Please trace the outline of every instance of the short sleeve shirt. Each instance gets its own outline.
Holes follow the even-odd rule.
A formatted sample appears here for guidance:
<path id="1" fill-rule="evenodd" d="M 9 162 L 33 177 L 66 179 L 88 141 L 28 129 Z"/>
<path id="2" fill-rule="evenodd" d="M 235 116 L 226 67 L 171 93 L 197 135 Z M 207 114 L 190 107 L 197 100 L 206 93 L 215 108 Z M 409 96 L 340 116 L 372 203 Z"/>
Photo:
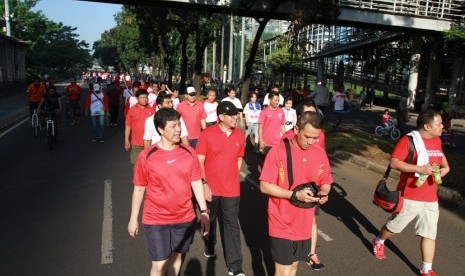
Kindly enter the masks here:
<path id="1" fill-rule="evenodd" d="M 288 199 L 270 197 L 268 204 L 268 215 L 269 235 L 273 237 L 291 240 L 292 241 L 310 239 L 312 231 L 312 224 L 314 216 L 314 208 L 308 209 L 300 208 L 292 205 Z M 294 184 L 291 189 L 303 184 L 314 181 L 318 187 L 324 184 L 330 184 L 333 182 L 329 162 L 325 151 L 320 147 L 316 146 L 312 146 L 304 150 L 290 142 L 290 146 L 292 155 L 292 160 Z M 280 187 L 284 189 L 289 189 L 287 166 L 287 157 L 284 142 L 282 142 L 270 150 L 265 160 L 261 174 L 260 180 Z"/>
<path id="2" fill-rule="evenodd" d="M 258 103 L 257 101 L 254 105 L 254 103 L 248 102 L 244 107 L 243 112 L 247 119 L 249 123 L 258 123 L 260 112 L 261 114 L 261 107 Z"/>
<path id="3" fill-rule="evenodd" d="M 404 193 L 404 198 L 419 201 L 430 202 L 434 202 L 438 200 L 437 193 L 437 185 L 434 181 L 433 176 L 429 176 L 423 185 L 419 187 L 415 186 L 416 178 L 414 173 L 401 173 L 401 175 L 397 189 L 401 189 L 405 179 L 408 176 L 406 186 Z M 442 163 L 443 152 L 442 147 L 442 143 L 439 137 L 429 139 L 422 138 L 428 155 L 430 165 L 434 162 L 439 165 Z M 393 152 L 392 157 L 405 162 L 408 162 L 408 150 L 409 140 L 408 136 L 405 136 L 400 139 Z M 417 164 L 417 157 L 416 150 L 414 150 L 413 159 L 413 164 Z"/>
<path id="4" fill-rule="evenodd" d="M 217 110 L 218 102 L 216 101 L 211 102 L 207 101 L 206 100 L 203 104 L 205 110 L 206 116 L 207 114 L 206 121 L 208 123 L 217 122 L 218 118 L 216 110 Z"/>
<path id="5" fill-rule="evenodd" d="M 285 116 L 283 111 L 280 107 L 273 110 L 272 108 L 268 106 L 260 113 L 259 119 L 258 123 L 262 125 L 262 134 L 263 138 L 262 138 L 267 146 L 273 146 L 279 144 L 281 137 L 281 126 L 285 124 Z"/>
<path id="6" fill-rule="evenodd" d="M 236 197 L 240 196 L 240 188 L 239 169 L 237 163 L 239 158 L 244 157 L 245 145 L 245 135 L 240 129 L 234 129 L 229 136 L 221 130 L 219 124 L 207 127 L 201 134 L 196 149 L 196 154 L 205 156 L 205 161 L 204 165 L 205 173 L 205 177 L 211 189 L 214 196 L 231 197 Z"/>
<path id="7" fill-rule="evenodd" d="M 200 164 L 193 149 L 188 146 L 179 146 L 174 149 L 169 151 L 158 148 L 158 145 L 154 145 L 142 151 L 137 160 L 134 171 L 134 176 L 133 181 L 135 186 L 146 186 L 146 191 L 142 219 L 142 223 L 148 225 L 158 225 L 175 224 L 189 222 L 195 219 L 195 215 L 192 200 L 193 194 L 191 188 L 192 182 L 202 179 L 202 174 Z M 155 147 L 157 150 L 149 155 L 149 154 Z"/>
<path id="8" fill-rule="evenodd" d="M 287 131 L 293 128 L 294 119 L 295 120 L 297 119 L 296 110 L 292 108 L 289 110 L 282 108 L 285 115 L 285 130 Z"/>
<path id="9" fill-rule="evenodd" d="M 131 127 L 131 144 L 138 146 L 144 146 L 143 139 L 145 127 L 146 119 L 154 114 L 154 109 L 147 105 L 145 108 L 141 107 L 138 103 L 134 107 L 129 110 L 126 116 L 126 121 L 125 125 Z"/>
<path id="10" fill-rule="evenodd" d="M 188 133 L 188 139 L 198 139 L 200 135 L 201 131 L 201 120 L 207 117 L 202 103 L 196 100 L 192 106 L 185 100 L 179 104 L 176 110 L 180 113 L 186 125 Z"/>

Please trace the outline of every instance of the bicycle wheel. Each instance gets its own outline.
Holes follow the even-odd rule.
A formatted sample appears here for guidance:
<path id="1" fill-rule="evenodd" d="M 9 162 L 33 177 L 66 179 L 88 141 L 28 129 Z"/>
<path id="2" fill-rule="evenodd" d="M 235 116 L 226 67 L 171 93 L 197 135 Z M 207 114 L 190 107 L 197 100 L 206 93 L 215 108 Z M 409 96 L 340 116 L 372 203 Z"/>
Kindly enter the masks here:
<path id="1" fill-rule="evenodd" d="M 382 126 L 377 126 L 375 129 L 375 134 L 379 136 L 385 135 L 384 134 L 384 127 Z"/>
<path id="2" fill-rule="evenodd" d="M 51 152 L 54 148 L 55 139 L 53 133 L 52 128 L 50 125 L 47 129 L 47 140 L 49 149 Z"/>
<path id="3" fill-rule="evenodd" d="M 401 135 L 400 130 L 394 127 L 390 133 L 390 135 L 391 139 L 392 139 L 396 140 L 400 138 Z"/>
<path id="4" fill-rule="evenodd" d="M 38 119 L 36 115 L 35 117 L 33 114 L 32 119 L 32 125 L 34 138 L 37 138 L 38 137 L 39 129 Z"/>

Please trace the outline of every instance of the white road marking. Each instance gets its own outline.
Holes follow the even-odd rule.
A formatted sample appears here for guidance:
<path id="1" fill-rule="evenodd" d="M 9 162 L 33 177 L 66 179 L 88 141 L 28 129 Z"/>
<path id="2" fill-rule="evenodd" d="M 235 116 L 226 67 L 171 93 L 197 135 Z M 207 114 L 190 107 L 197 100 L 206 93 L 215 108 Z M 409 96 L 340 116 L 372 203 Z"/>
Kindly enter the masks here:
<path id="1" fill-rule="evenodd" d="M 330 242 L 328 241 L 333 241 L 333 240 L 330 236 L 326 234 L 322 231 L 319 228 L 318 230 L 318 235 L 320 235 L 325 241 Z"/>
<path id="2" fill-rule="evenodd" d="M 251 184 L 256 188 L 259 189 L 259 185 L 253 180 L 248 177 L 247 177 L 246 173 L 245 173 L 241 171 L 240 174 L 245 180 Z M 335 240 L 333 239 L 328 235 L 324 233 L 324 232 L 319 229 L 318 230 L 318 235 L 322 237 L 325 241 L 329 242 Z"/>
<path id="3" fill-rule="evenodd" d="M 24 119 L 13 126 L 9 128 L 4 132 L 1 135 L 0 133 L 0 138 L 1 138 L 7 134 L 15 129 L 22 124 L 28 121 L 28 118 L 26 118 Z"/>
<path id="4" fill-rule="evenodd" d="M 112 213 L 112 206 L 111 187 L 112 183 L 111 180 L 105 180 L 104 189 L 104 206 L 103 213 L 102 234 L 101 257 L 101 265 L 113 263 L 113 241 L 112 224 L 113 220 Z"/>

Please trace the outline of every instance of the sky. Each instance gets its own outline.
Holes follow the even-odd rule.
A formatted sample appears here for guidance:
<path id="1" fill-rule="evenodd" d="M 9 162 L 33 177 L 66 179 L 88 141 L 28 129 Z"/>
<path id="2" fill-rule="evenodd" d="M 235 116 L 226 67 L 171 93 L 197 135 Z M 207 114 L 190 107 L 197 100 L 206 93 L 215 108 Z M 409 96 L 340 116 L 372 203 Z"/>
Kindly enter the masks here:
<path id="1" fill-rule="evenodd" d="M 121 10 L 121 5 L 99 3 L 71 0 L 42 0 L 32 9 L 35 11 L 41 10 L 43 14 L 53 21 L 57 22 L 61 22 L 65 25 L 77 27 L 75 33 L 79 34 L 79 39 L 84 40 L 89 44 L 89 48 L 92 49 L 93 43 L 100 38 L 101 33 L 114 27 L 116 23 L 114 19 L 114 15 Z"/>

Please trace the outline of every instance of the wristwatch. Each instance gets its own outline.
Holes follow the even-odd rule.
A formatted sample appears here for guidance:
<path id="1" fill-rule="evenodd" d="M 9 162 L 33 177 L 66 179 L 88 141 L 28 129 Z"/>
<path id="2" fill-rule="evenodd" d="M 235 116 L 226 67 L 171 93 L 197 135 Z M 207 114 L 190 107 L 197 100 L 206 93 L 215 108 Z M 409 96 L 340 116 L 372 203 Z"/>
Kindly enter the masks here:
<path id="1" fill-rule="evenodd" d="M 291 202 L 295 202 L 298 201 L 297 194 L 296 196 L 297 191 L 294 190 L 291 196 Z"/>
<path id="2" fill-rule="evenodd" d="M 208 209 L 204 209 L 202 210 L 201 208 L 200 213 L 203 214 L 209 214 L 209 210 Z"/>

